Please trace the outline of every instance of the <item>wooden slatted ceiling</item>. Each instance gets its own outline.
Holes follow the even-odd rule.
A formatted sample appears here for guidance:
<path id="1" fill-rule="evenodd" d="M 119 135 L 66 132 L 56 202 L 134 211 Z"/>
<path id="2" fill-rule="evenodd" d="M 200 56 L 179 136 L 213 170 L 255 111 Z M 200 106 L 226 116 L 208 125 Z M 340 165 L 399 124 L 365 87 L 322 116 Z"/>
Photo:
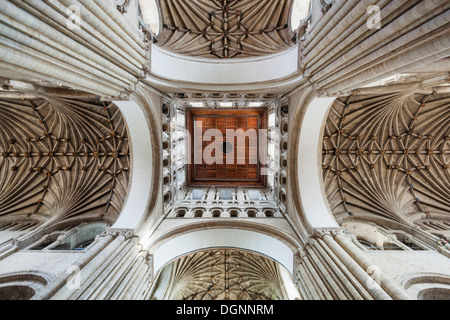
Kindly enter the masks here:
<path id="1" fill-rule="evenodd" d="M 207 112 L 197 111 L 188 111 L 189 126 L 192 138 L 192 163 L 189 169 L 189 180 L 191 185 L 218 185 L 233 186 L 237 185 L 248 186 L 256 186 L 263 185 L 264 177 L 260 175 L 261 164 L 258 158 L 259 148 L 259 129 L 265 128 L 265 111 L 245 110 L 233 110 L 225 111 L 211 110 Z M 217 130 L 223 135 L 223 141 L 216 140 L 214 136 L 210 140 L 205 137 L 205 133 L 212 132 L 211 130 Z M 216 150 L 222 150 L 222 144 L 228 142 L 232 148 L 230 153 L 222 152 L 216 155 Z M 227 134 L 227 130 L 234 132 L 238 129 L 242 130 L 242 139 Z"/>

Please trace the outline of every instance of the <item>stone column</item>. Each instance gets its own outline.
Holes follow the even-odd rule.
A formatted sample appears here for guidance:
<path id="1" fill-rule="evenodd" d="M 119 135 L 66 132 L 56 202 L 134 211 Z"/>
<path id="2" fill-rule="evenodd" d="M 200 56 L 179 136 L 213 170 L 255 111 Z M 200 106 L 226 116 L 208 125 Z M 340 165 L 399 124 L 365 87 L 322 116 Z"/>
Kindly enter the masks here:
<path id="1" fill-rule="evenodd" d="M 363 254 L 362 252 L 348 237 L 341 233 L 335 233 L 334 238 L 336 242 L 340 245 L 342 249 L 346 251 L 360 266 L 366 270 L 372 270 L 375 265 L 368 260 Z M 377 277 L 381 287 L 395 300 L 410 300 L 412 299 L 404 289 L 402 288 L 391 279 L 386 276 L 381 270 L 377 270 Z"/>

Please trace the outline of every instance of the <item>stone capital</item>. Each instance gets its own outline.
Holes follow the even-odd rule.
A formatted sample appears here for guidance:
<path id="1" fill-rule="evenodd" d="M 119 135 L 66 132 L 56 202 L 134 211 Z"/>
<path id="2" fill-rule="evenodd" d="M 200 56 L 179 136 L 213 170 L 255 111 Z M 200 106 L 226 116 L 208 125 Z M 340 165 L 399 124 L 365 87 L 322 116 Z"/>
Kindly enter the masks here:
<path id="1" fill-rule="evenodd" d="M 333 237 L 337 235 L 337 234 L 341 234 L 345 232 L 345 229 L 343 228 L 337 227 L 334 227 L 330 228 L 319 228 L 315 229 L 314 236 L 318 238 L 321 238 L 326 235 L 329 235 Z"/>
<path id="2" fill-rule="evenodd" d="M 135 235 L 133 229 L 125 229 L 113 228 L 109 228 L 105 230 L 104 235 L 112 235 L 115 237 L 119 235 L 122 235 L 126 238 L 124 239 L 129 239 L 133 237 Z"/>

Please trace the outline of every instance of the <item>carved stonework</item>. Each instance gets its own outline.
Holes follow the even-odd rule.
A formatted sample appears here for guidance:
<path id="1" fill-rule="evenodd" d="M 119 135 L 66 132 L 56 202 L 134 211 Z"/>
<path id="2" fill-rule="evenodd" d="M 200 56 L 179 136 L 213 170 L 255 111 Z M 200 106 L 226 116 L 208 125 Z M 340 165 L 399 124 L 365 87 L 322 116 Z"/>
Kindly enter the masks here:
<path id="1" fill-rule="evenodd" d="M 224 250 L 209 250 L 196 253 L 180 258 L 173 263 L 171 286 L 167 293 L 165 299 L 176 300 L 275 300 L 284 299 L 282 291 L 282 284 L 277 263 L 261 256 L 243 251 L 223 249 Z"/>
<path id="2" fill-rule="evenodd" d="M 196 1 L 174 0 L 160 2 L 163 20 L 163 30 L 158 40 L 159 45 L 169 50 L 182 54 L 215 58 L 227 58 L 257 56 L 279 52 L 285 50 L 296 43 L 291 39 L 287 22 L 292 1 L 251 1 L 232 1 L 228 0 L 214 1 Z"/>
<path id="3" fill-rule="evenodd" d="M 130 4 L 131 0 L 114 0 L 114 2 L 116 6 L 118 11 L 123 14 L 123 13 L 127 13 L 128 8 Z"/>
<path id="4" fill-rule="evenodd" d="M 125 237 L 125 239 L 129 239 L 135 236 L 134 231 L 133 229 L 125 229 L 113 228 L 109 228 L 105 230 L 104 234 L 108 235 L 109 234 L 115 236 L 121 235 Z"/>
<path id="5" fill-rule="evenodd" d="M 320 240 L 323 236 L 328 235 L 333 236 L 333 237 L 337 234 L 345 232 L 345 229 L 343 228 L 320 228 L 315 230 L 315 237 L 319 238 Z"/>
<path id="6" fill-rule="evenodd" d="M 126 126 L 118 108 L 114 104 L 95 101 L 50 98 L 44 99 L 0 101 L 0 216 L 15 215 L 23 215 L 43 221 L 47 221 L 51 219 L 62 220 L 82 215 L 106 216 L 114 222 L 119 214 L 126 195 L 128 182 L 128 173 L 130 165 Z"/>
<path id="7" fill-rule="evenodd" d="M 321 11 L 325 14 L 331 9 L 334 0 L 320 0 Z"/>
<path id="8" fill-rule="evenodd" d="M 436 212 L 447 215 L 450 204 L 450 158 L 450 126 L 449 105 L 450 100 L 448 95 L 426 95 L 409 92 L 402 92 L 378 96 L 352 96 L 340 98 L 332 106 L 326 124 L 323 142 L 323 179 L 330 206 L 334 213 L 346 213 L 351 216 L 353 212 L 371 213 L 395 220 L 405 220 L 414 213 Z"/>

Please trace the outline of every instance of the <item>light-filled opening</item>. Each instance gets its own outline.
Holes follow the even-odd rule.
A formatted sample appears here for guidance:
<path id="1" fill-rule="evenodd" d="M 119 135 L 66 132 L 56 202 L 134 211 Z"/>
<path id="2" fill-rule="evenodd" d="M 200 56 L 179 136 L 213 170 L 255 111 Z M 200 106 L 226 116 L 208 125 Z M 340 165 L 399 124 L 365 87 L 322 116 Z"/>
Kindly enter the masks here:
<path id="1" fill-rule="evenodd" d="M 310 11 L 311 0 L 294 0 L 291 15 L 291 27 L 292 31 L 295 31 L 300 26 L 300 22 L 306 18 L 307 18 L 308 15 Z"/>
<path id="2" fill-rule="evenodd" d="M 160 20 L 158 7 L 156 3 L 156 0 L 139 0 L 139 4 L 141 12 L 143 22 L 148 25 L 150 29 L 155 35 L 159 35 L 160 24 Z"/>

